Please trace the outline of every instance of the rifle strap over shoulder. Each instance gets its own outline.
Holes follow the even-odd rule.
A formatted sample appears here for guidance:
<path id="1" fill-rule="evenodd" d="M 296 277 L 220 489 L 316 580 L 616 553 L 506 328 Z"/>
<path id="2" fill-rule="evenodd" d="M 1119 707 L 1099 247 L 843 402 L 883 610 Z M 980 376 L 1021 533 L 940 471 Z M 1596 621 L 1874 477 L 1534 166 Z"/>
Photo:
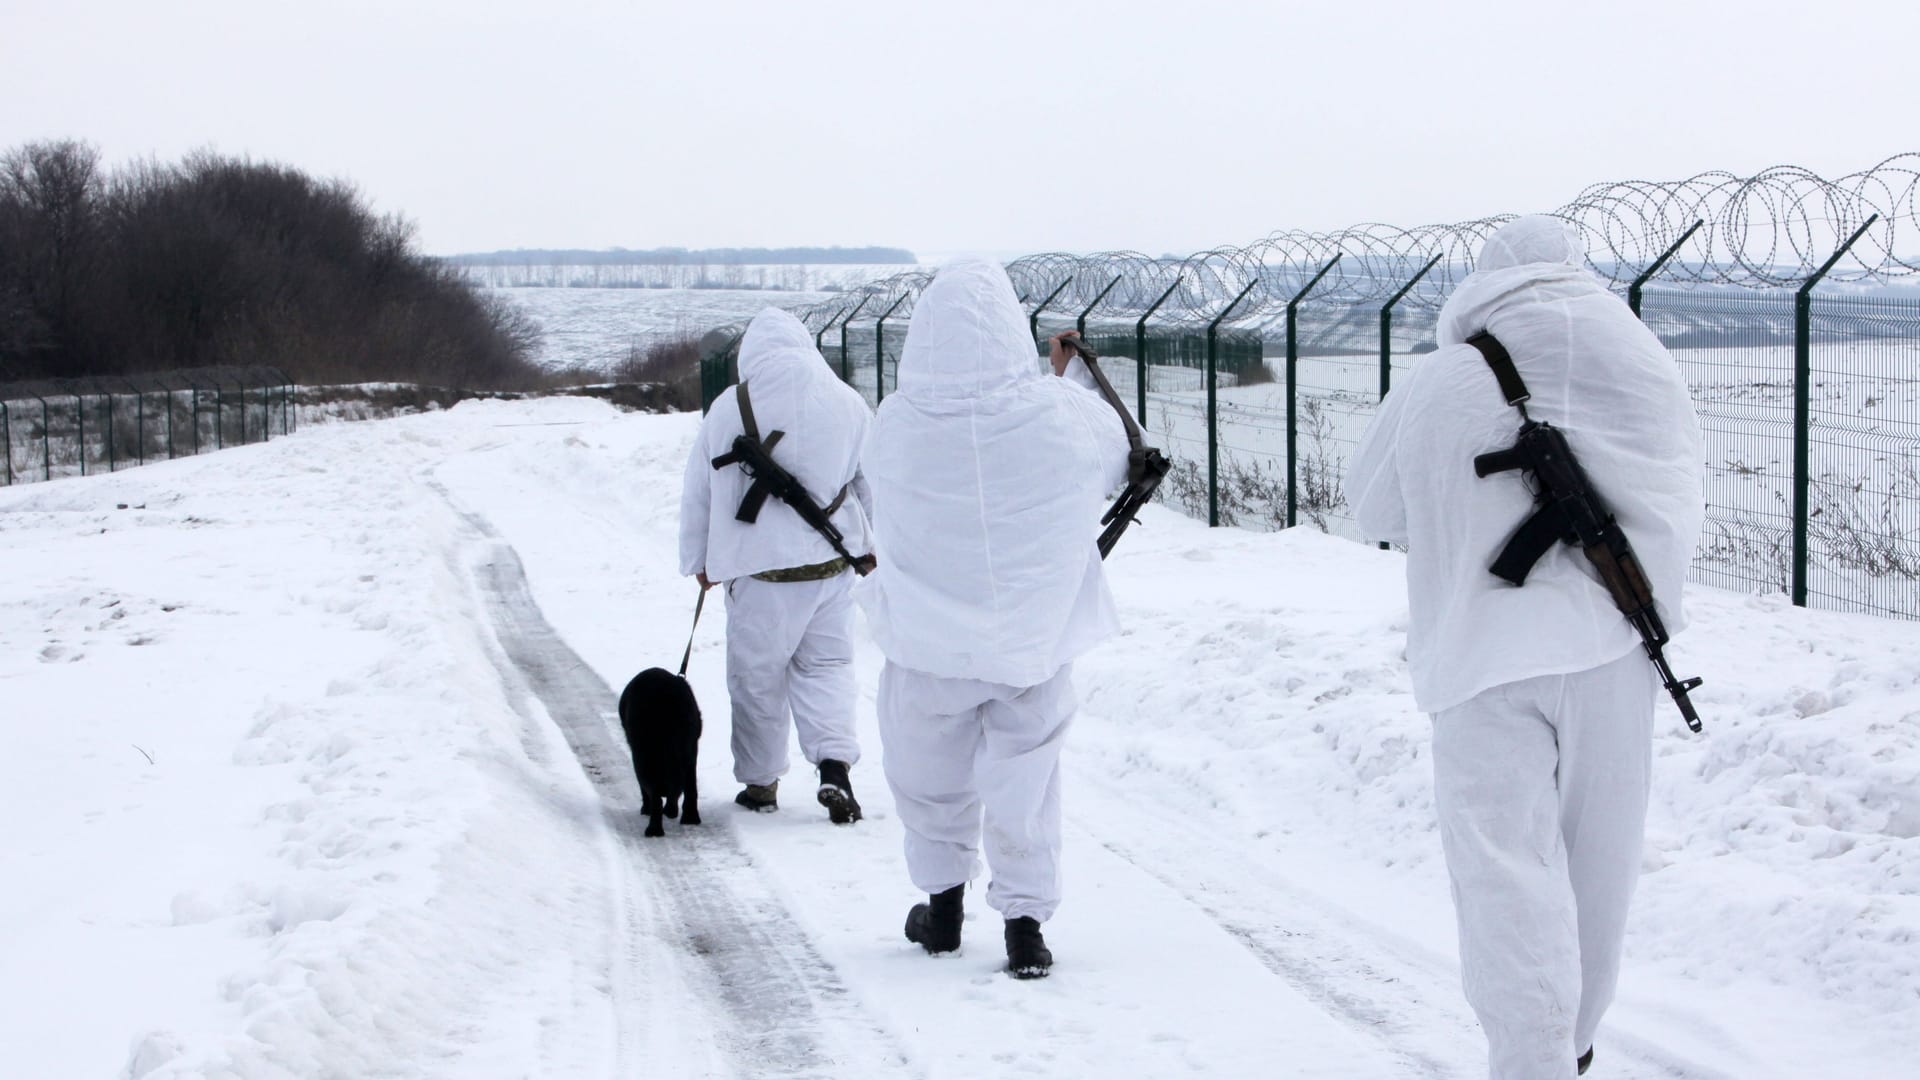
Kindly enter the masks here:
<path id="1" fill-rule="evenodd" d="M 1131 451 L 1138 452 L 1144 448 L 1143 434 L 1134 417 L 1129 413 L 1096 360 L 1087 358 L 1083 353 L 1081 358 L 1096 382 L 1101 395 L 1115 410 L 1120 416 L 1128 438 Z"/>
<path id="2" fill-rule="evenodd" d="M 832 501 L 823 509 L 823 513 L 829 518 L 839 509 L 844 502 L 851 487 L 851 481 L 841 488 Z"/>
<path id="3" fill-rule="evenodd" d="M 761 440 L 751 405 L 747 382 L 743 380 L 736 386 L 736 399 L 745 434 L 756 443 Z"/>
<path id="4" fill-rule="evenodd" d="M 736 396 L 744 432 L 749 439 L 760 441 L 756 420 L 753 413 L 747 383 L 743 381 L 736 386 Z M 824 513 L 830 518 L 842 505 L 851 487 L 850 483 L 842 487 L 830 504 L 824 508 Z M 776 432 L 764 444 L 770 451 L 784 433 Z"/>
<path id="5" fill-rule="evenodd" d="M 1484 330 L 1467 339 L 1465 343 L 1477 349 L 1493 372 L 1503 395 L 1509 405 L 1518 408 L 1530 399 L 1530 394 L 1519 374 L 1508 351 L 1490 332 Z"/>

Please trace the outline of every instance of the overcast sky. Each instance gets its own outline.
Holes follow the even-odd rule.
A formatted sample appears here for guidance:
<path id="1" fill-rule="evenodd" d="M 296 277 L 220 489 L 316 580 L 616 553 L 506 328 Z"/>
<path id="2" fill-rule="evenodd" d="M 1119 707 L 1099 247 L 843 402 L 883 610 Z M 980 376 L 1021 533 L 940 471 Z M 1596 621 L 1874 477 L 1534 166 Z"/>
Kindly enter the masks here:
<path id="1" fill-rule="evenodd" d="M 1917 0 L 1702 3 L 1329 0 L 1308 4 L 1205 0 L 745 2 L 206 0 L 0 0 L 0 147 L 59 137 L 92 142 L 111 164 L 208 148 L 353 180 L 377 207 L 414 220 L 423 249 L 435 255 L 516 247 L 898 245 L 920 252 L 1130 249 L 1182 253 L 1292 228 L 1327 229 L 1368 221 L 1415 225 L 1553 208 L 1595 181 L 1681 178 L 1716 168 L 1744 174 L 1787 162 L 1835 177 L 1920 146 L 1912 67 L 1920 26 Z"/>

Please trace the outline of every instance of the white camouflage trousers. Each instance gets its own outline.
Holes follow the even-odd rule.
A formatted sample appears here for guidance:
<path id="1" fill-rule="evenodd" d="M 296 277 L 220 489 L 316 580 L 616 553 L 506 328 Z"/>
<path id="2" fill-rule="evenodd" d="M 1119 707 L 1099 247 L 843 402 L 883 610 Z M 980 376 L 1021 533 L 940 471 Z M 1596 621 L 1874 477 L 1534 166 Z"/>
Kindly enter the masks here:
<path id="1" fill-rule="evenodd" d="M 1497 686 L 1433 717 L 1436 806 L 1458 921 L 1464 989 L 1489 1041 L 1491 1080 L 1573 1080 L 1576 1057 L 1588 1049 L 1615 991 L 1630 900 L 1640 871 L 1651 762 L 1650 732 L 1658 680 L 1644 653 L 1637 648 L 1616 661 L 1579 673 L 1537 677 Z"/>
<path id="2" fill-rule="evenodd" d="M 856 691 L 852 660 L 850 588 L 855 575 L 849 569 L 834 578 L 805 582 L 768 582 L 745 576 L 727 582 L 727 685 L 731 702 L 731 741 L 736 779 L 744 784 L 768 785 L 789 769 L 789 717 L 805 757 L 812 765 L 831 758 L 852 765 L 860 758 L 853 717 Z"/>
<path id="3" fill-rule="evenodd" d="M 877 702 L 885 772 L 905 834 L 905 852 L 910 878 L 917 889 L 932 894 L 968 881 L 976 874 L 983 833 L 990 878 L 986 902 L 1006 918 L 1027 916 L 1045 922 L 1059 906 L 1061 837 L 1060 752 L 1077 704 L 1067 665 L 1045 682 L 1027 688 L 936 677 L 888 662 L 881 672 Z"/>

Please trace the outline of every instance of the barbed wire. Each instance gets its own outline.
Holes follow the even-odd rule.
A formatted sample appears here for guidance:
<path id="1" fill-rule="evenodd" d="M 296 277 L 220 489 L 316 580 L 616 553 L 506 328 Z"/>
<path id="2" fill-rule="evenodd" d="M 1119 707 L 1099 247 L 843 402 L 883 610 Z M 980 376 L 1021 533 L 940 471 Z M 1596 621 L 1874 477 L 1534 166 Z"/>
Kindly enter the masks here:
<path id="1" fill-rule="evenodd" d="M 1811 277 L 1858 229 L 1867 228 L 1824 280 L 1835 283 L 1881 282 L 1920 274 L 1920 153 L 1897 154 L 1866 170 L 1829 180 L 1797 166 L 1774 166 L 1747 178 L 1716 170 L 1678 181 L 1623 181 L 1592 185 L 1551 213 L 1575 224 L 1585 240 L 1589 269 L 1615 287 L 1625 288 L 1666 254 L 1659 284 L 1768 289 L 1794 288 Z M 1505 214 L 1468 221 L 1409 228 L 1370 222 L 1331 232 L 1282 230 L 1244 246 L 1223 246 L 1174 260 L 1130 251 L 1032 254 L 1007 264 L 1008 275 L 1029 310 L 1046 299 L 1048 317 L 1113 320 L 1137 318 L 1159 300 L 1155 323 L 1202 323 L 1219 318 L 1237 296 L 1228 321 L 1241 326 L 1275 320 L 1311 281 L 1314 304 L 1380 305 L 1404 290 L 1407 309 L 1435 309 L 1472 268 L 1486 237 L 1516 216 Z M 932 271 L 919 268 L 867 283 L 831 301 L 796 311 L 816 332 L 839 320 L 866 325 L 890 310 L 889 322 L 906 317 Z"/>
<path id="2" fill-rule="evenodd" d="M 199 390 L 211 393 L 259 390 L 293 385 L 293 381 L 276 367 L 223 365 L 108 376 L 56 377 L 0 383 L 0 401 L 17 403 L 29 400 L 141 395 Z"/>

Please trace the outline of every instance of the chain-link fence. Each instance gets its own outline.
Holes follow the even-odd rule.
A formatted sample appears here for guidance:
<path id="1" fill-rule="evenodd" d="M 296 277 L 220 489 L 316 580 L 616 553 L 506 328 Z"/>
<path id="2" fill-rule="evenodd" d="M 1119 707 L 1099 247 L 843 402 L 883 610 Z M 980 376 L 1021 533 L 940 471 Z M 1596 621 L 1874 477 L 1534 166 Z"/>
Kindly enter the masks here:
<path id="1" fill-rule="evenodd" d="M 293 383 L 277 369 L 262 367 L 217 367 L 138 375 L 33 381 L 0 385 L 0 460 L 0 481 L 6 485 L 101 473 L 287 435 L 297 425 Z"/>
<path id="2" fill-rule="evenodd" d="M 1920 289 L 1914 227 L 1920 220 L 1920 155 L 1906 154 L 1832 182 L 1789 167 L 1744 178 L 1715 173 L 1677 182 L 1599 185 L 1554 213 L 1579 227 L 1588 244 L 1588 268 L 1610 284 L 1667 345 L 1690 383 L 1706 439 L 1708 521 L 1693 567 L 1694 580 L 1741 590 L 1785 591 L 1801 604 L 1920 617 Z M 1106 358 L 1109 377 L 1174 464 L 1160 497 L 1203 521 L 1254 528 L 1313 527 L 1363 541 L 1342 490 L 1348 460 L 1381 398 L 1433 342 L 1439 308 L 1503 217 L 1405 230 L 1372 224 L 1334 233 L 1280 233 L 1247 248 L 1217 249 L 1180 260 L 1121 253 L 1029 256 L 1007 266 L 1039 339 L 1077 327 Z M 892 389 L 914 302 L 932 275 L 924 269 L 874 283 L 827 305 L 797 311 L 843 378 L 877 404 Z M 735 329 L 706 360 L 708 400 L 726 385 Z"/>

